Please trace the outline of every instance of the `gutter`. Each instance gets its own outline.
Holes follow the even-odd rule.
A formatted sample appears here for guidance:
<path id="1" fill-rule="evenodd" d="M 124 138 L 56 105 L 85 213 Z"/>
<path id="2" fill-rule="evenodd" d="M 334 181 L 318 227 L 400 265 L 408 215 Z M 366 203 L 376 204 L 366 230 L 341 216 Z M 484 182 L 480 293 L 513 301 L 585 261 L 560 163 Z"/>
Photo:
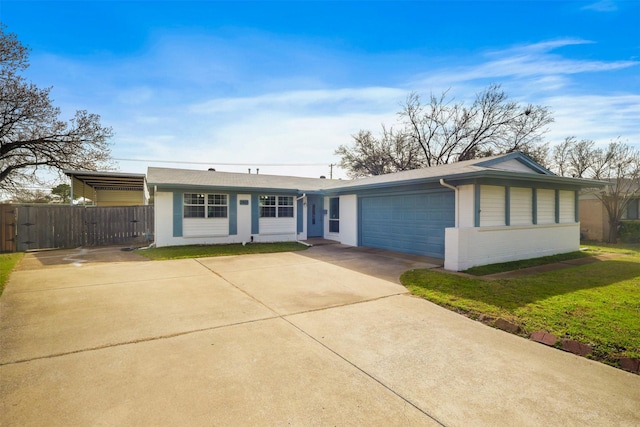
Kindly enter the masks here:
<path id="1" fill-rule="evenodd" d="M 455 228 L 459 228 L 459 191 L 458 187 L 452 185 L 445 182 L 443 178 L 440 178 L 439 183 L 443 186 L 447 188 L 454 190 L 455 194 Z"/>

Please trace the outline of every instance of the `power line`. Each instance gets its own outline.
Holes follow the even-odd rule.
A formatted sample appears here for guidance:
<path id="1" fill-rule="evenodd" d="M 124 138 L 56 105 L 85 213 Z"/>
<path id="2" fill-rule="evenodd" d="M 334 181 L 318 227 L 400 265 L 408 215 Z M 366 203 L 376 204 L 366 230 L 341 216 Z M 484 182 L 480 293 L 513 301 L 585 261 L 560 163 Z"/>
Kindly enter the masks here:
<path id="1" fill-rule="evenodd" d="M 113 160 L 120 161 L 155 163 L 184 164 L 211 165 L 234 166 L 273 166 L 278 167 L 293 166 L 297 167 L 308 166 L 326 166 L 326 163 L 237 163 L 215 162 L 180 161 L 174 160 L 164 160 L 142 159 L 118 158 L 113 158 Z"/>

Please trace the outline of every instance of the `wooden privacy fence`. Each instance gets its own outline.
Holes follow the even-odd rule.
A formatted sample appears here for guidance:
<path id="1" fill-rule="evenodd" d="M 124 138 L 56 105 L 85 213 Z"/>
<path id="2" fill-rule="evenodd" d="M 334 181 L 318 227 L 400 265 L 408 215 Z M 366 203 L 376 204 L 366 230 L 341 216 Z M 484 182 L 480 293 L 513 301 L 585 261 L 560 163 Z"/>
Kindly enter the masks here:
<path id="1" fill-rule="evenodd" d="M 73 248 L 81 246 L 129 245 L 147 244 L 153 241 L 153 206 L 99 207 L 85 207 L 50 205 L 2 205 L 0 211 L 2 215 L 2 252 L 55 248 Z"/>
<path id="2" fill-rule="evenodd" d="M 0 252 L 16 252 L 16 207 L 11 205 L 0 204 Z"/>

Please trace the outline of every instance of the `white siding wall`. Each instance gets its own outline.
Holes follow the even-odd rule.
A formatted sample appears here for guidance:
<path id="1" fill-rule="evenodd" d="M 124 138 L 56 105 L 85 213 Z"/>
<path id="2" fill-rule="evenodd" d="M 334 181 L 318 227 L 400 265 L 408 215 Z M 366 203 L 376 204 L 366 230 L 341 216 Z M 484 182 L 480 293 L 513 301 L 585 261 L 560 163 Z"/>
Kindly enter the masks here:
<path id="1" fill-rule="evenodd" d="M 532 200 L 532 189 L 530 188 L 510 187 L 510 225 L 514 226 L 521 225 L 530 225 L 533 223 L 532 208 L 533 203 Z"/>
<path id="2" fill-rule="evenodd" d="M 344 196 L 340 196 L 340 235 L 339 239 L 340 243 L 347 245 L 354 246 L 358 246 L 358 227 L 357 204 L 357 195 L 346 195 Z"/>
<path id="3" fill-rule="evenodd" d="M 259 218 L 259 235 L 254 235 L 254 242 L 272 242 L 295 241 L 298 239 L 297 226 L 297 215 L 302 214 L 297 211 L 297 203 L 295 195 L 291 195 L 293 198 L 294 216 L 290 218 L 285 217 L 275 218 Z"/>
<path id="4" fill-rule="evenodd" d="M 473 227 L 475 219 L 474 214 L 475 207 L 474 198 L 474 187 L 473 183 L 468 185 L 463 185 L 458 187 L 458 199 L 457 203 L 458 227 L 462 228 L 467 227 Z"/>
<path id="5" fill-rule="evenodd" d="M 449 228 L 445 229 L 445 269 L 455 271 L 465 270 L 471 267 L 515 260 L 540 257 L 579 250 L 580 238 L 579 223 L 567 224 L 537 225 L 516 227 L 512 226 L 491 228 Z"/>
<path id="6" fill-rule="evenodd" d="M 202 244 L 218 244 L 239 243 L 250 240 L 249 233 L 251 229 L 251 222 L 250 205 L 238 206 L 238 235 L 228 235 L 228 219 L 201 219 L 191 218 L 183 219 L 183 237 L 173 237 L 173 192 L 156 192 L 155 197 L 155 242 L 158 247 L 179 245 Z M 255 242 L 269 242 L 296 241 L 296 217 L 297 213 L 294 207 L 294 218 L 261 218 L 259 224 L 261 233 L 253 236 Z M 249 195 L 238 196 L 238 204 L 241 199 L 250 199 Z"/>
<path id="7" fill-rule="evenodd" d="M 324 216 L 324 238 L 338 241 L 343 244 L 353 246 L 358 246 L 358 230 L 357 195 L 345 195 L 339 197 L 340 203 L 339 216 L 339 227 L 340 233 L 329 232 L 329 227 L 330 197 L 324 197 L 324 208 L 327 212 Z"/>
<path id="8" fill-rule="evenodd" d="M 505 225 L 505 187 L 499 186 L 494 186 L 482 185 L 480 189 L 480 225 L 481 227 Z"/>
<path id="9" fill-rule="evenodd" d="M 176 242 L 172 236 L 173 230 L 173 221 L 172 217 L 173 201 L 173 194 L 169 192 L 155 192 L 154 205 L 155 242 L 158 247 L 180 244 Z"/>
<path id="10" fill-rule="evenodd" d="M 183 237 L 213 237 L 228 236 L 229 228 L 229 222 L 228 218 L 183 218 Z"/>
<path id="11" fill-rule="evenodd" d="M 569 191 L 561 190 L 559 193 L 560 204 L 559 217 L 560 223 L 575 223 L 575 191 Z"/>
<path id="12" fill-rule="evenodd" d="M 537 224 L 551 224 L 555 223 L 555 190 L 543 189 L 537 189 Z"/>
<path id="13" fill-rule="evenodd" d="M 228 220 L 188 218 L 183 223 L 183 237 L 173 237 L 173 193 L 169 192 L 156 192 L 154 201 L 155 243 L 157 247 L 181 245 L 202 244 L 217 244 L 240 243 L 243 239 L 237 235 L 228 235 Z M 225 221 L 227 225 L 224 232 L 217 230 L 223 235 L 203 235 L 202 232 L 210 232 L 215 233 L 214 227 L 219 227 L 219 223 L 215 226 L 213 224 L 220 221 Z M 205 221 L 212 221 L 209 225 L 197 223 Z M 194 233 L 190 236 L 187 234 Z"/>
<path id="14" fill-rule="evenodd" d="M 296 221 L 295 216 L 292 218 L 259 218 L 259 227 L 260 235 L 274 235 L 291 234 L 296 235 Z"/>

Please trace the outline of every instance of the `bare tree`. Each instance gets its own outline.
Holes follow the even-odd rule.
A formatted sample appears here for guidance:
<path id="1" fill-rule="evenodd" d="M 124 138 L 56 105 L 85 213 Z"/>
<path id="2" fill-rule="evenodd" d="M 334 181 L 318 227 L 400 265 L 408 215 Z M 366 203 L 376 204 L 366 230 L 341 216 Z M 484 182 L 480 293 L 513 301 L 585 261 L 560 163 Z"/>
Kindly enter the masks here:
<path id="1" fill-rule="evenodd" d="M 494 84 L 476 95 L 475 101 L 468 107 L 462 102 L 457 103 L 444 92 L 438 97 L 431 95 L 429 105 L 423 106 L 418 95 L 414 93 L 408 97 L 403 110 L 399 114 L 409 135 L 423 150 L 427 166 L 431 166 L 507 152 L 532 150 L 546 131 L 545 127 L 553 121 L 551 114 L 547 107 L 520 104 L 510 99 L 500 86 Z"/>
<path id="2" fill-rule="evenodd" d="M 527 145 L 526 147 L 521 147 L 519 151 L 525 154 L 532 159 L 544 167 L 548 169 L 550 165 L 549 161 L 550 151 L 550 147 L 548 142 L 544 143 Z"/>
<path id="3" fill-rule="evenodd" d="M 112 135 L 112 129 L 100 125 L 100 116 L 83 111 L 77 111 L 74 118 L 67 122 L 60 120 L 60 109 L 53 106 L 49 95 L 51 88 L 42 89 L 24 79 L 19 73 L 28 67 L 28 49 L 20 43 L 15 34 L 5 32 L 4 26 L 0 25 L 0 190 L 14 192 L 28 184 L 41 183 L 36 172 L 42 169 L 49 171 L 59 171 L 63 169 L 82 169 L 95 170 L 109 167 L 110 159 L 110 149 L 107 141 Z"/>
<path id="4" fill-rule="evenodd" d="M 571 176 L 570 171 L 570 162 L 569 153 L 573 143 L 576 137 L 568 137 L 561 143 L 557 145 L 553 148 L 551 157 L 552 167 L 558 175 L 563 176 Z"/>
<path id="5" fill-rule="evenodd" d="M 398 114 L 400 123 L 395 135 L 403 140 L 402 147 L 410 152 L 409 157 L 414 161 L 406 163 L 406 169 L 432 166 L 514 151 L 522 151 L 545 160 L 548 148 L 540 144 L 547 125 L 554 121 L 547 107 L 520 104 L 510 99 L 499 85 L 490 85 L 486 90 L 477 94 L 473 103 L 468 106 L 463 102 L 457 102 L 445 91 L 440 96 L 430 95 L 428 104 L 423 104 L 419 95 L 414 92 L 409 95 Z M 360 176 L 366 168 L 356 171 L 349 167 L 355 163 L 359 165 L 385 161 L 375 157 L 367 157 L 368 152 L 359 151 L 357 136 L 354 137 L 356 144 L 352 147 L 342 145 L 336 152 L 343 160 L 342 165 L 353 175 Z M 372 167 L 368 174 L 394 169 L 389 162 L 385 168 Z M 415 154 L 416 150 L 421 154 L 418 158 Z"/>
<path id="6" fill-rule="evenodd" d="M 593 190 L 592 194 L 601 202 L 607 213 L 609 228 L 609 232 L 606 240 L 610 243 L 616 243 L 620 224 L 623 217 L 631 201 L 640 195 L 640 153 L 632 147 L 617 140 L 611 141 L 607 147 L 596 147 L 594 141 L 590 140 L 577 141 L 575 137 L 570 137 L 554 148 L 553 162 L 556 173 L 565 176 L 571 176 L 579 178 L 588 178 L 610 182 L 612 184 L 602 189 Z"/>
<path id="7" fill-rule="evenodd" d="M 551 161 L 558 174 L 562 176 L 570 176 L 580 178 L 585 178 L 587 173 L 591 170 L 591 175 L 594 175 L 593 167 L 595 166 L 594 161 L 596 161 L 595 154 L 597 150 L 594 147 L 596 142 L 584 139 L 579 141 L 573 136 L 565 138 L 563 142 L 554 147 Z"/>
<path id="8" fill-rule="evenodd" d="M 592 167 L 593 178 L 611 182 L 611 185 L 596 193 L 596 197 L 601 201 L 608 214 L 609 229 L 608 243 L 616 243 L 620 224 L 623 216 L 632 200 L 638 197 L 640 186 L 640 153 L 635 149 L 618 141 L 614 141 L 605 149 L 597 149 L 593 151 L 595 163 Z"/>
<path id="9" fill-rule="evenodd" d="M 39 189 L 19 188 L 14 191 L 10 200 L 8 200 L 12 203 L 34 203 L 38 204 L 49 203 L 52 201 L 51 195 L 47 192 L 43 190 Z"/>
<path id="10" fill-rule="evenodd" d="M 348 171 L 349 176 L 354 178 L 373 175 L 377 175 L 419 168 L 423 163 L 421 153 L 418 147 L 410 141 L 404 133 L 395 131 L 382 126 L 382 134 L 378 137 L 373 136 L 370 131 L 361 130 L 357 135 L 353 135 L 354 143 L 352 147 L 340 146 L 335 153 L 341 156 L 340 167 Z"/>

